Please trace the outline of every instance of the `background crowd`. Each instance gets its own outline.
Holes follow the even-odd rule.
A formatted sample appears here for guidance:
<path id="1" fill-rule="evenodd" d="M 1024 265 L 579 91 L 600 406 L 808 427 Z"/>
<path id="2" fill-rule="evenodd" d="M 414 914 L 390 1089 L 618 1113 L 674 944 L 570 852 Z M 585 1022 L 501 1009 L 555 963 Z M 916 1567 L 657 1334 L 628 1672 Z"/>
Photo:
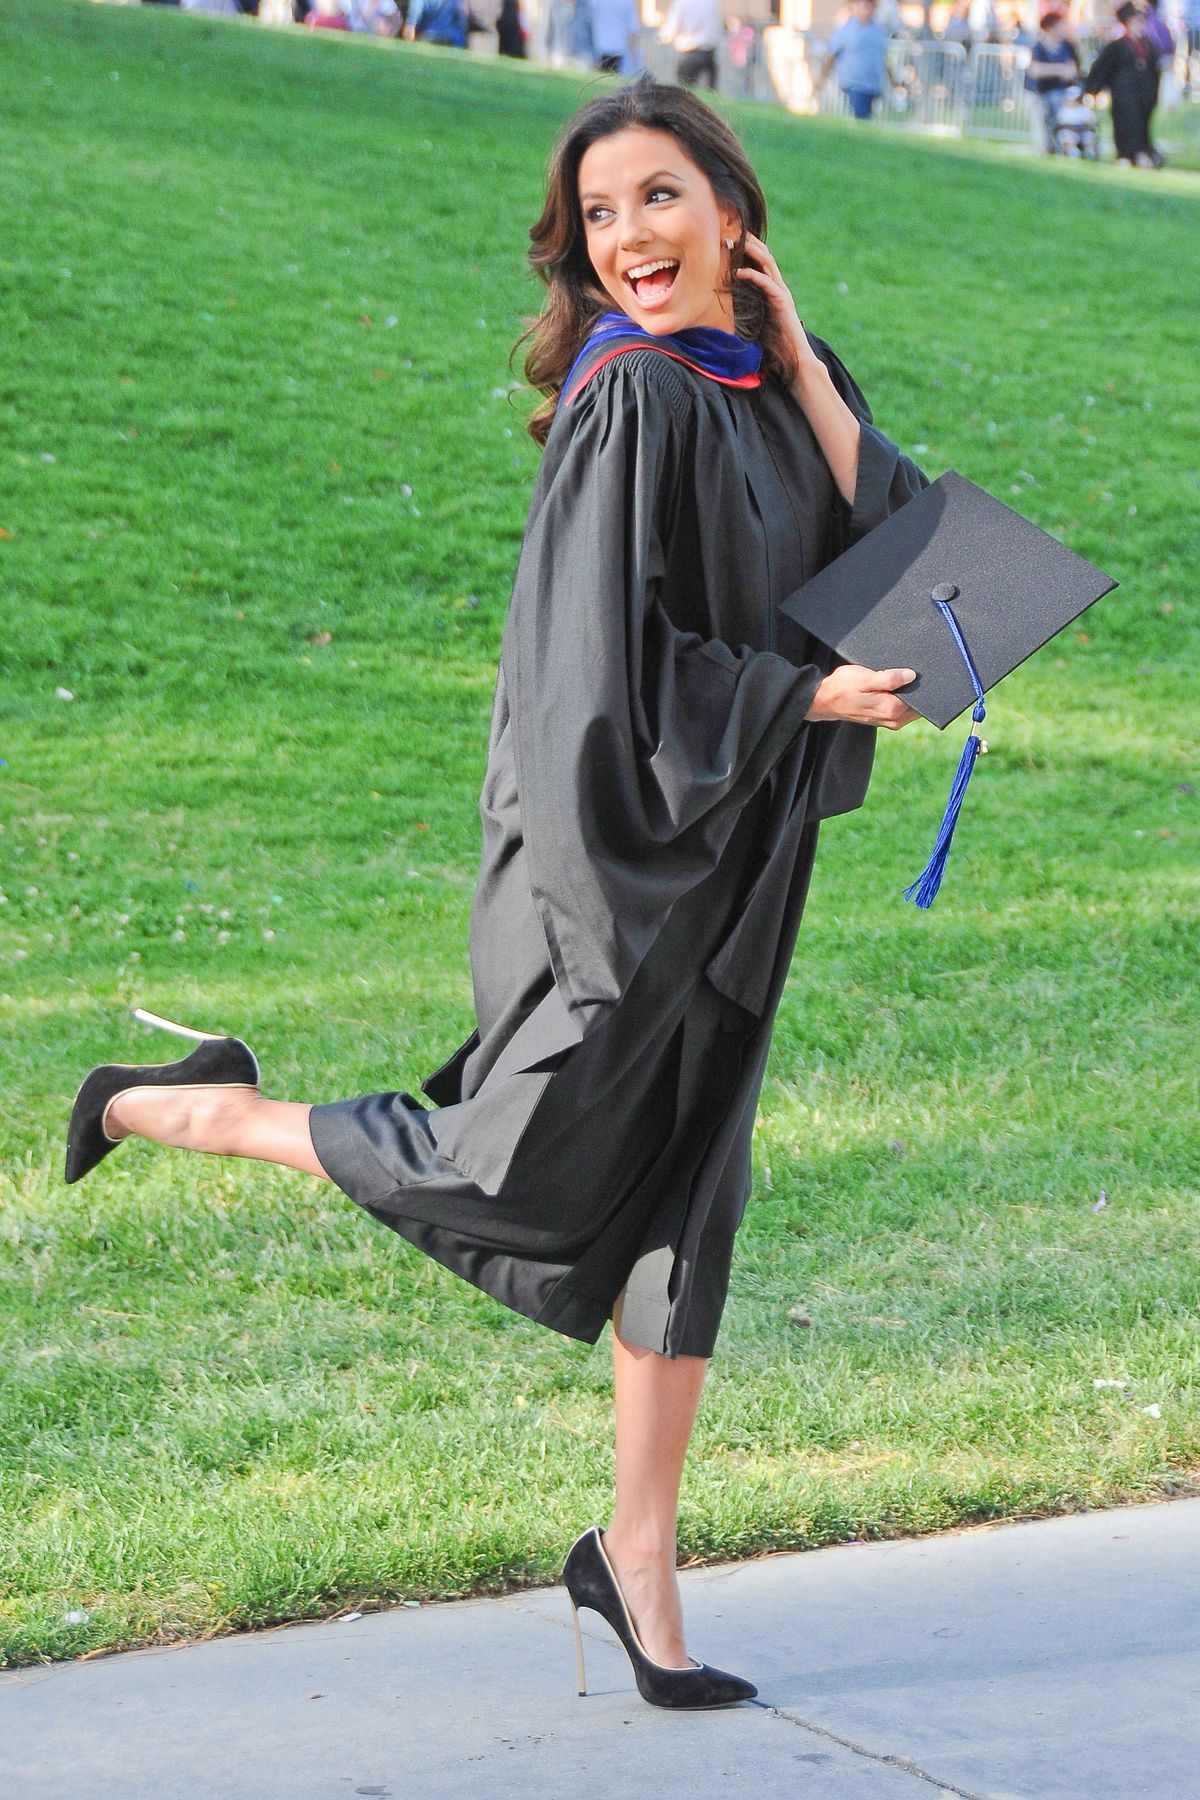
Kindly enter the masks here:
<path id="1" fill-rule="evenodd" d="M 1122 0 L 1108 16 L 1071 16 L 1094 0 L 1043 0 L 1044 10 L 1025 0 L 952 0 L 935 30 L 927 4 L 916 15 L 899 0 L 847 0 L 837 25 L 819 44 L 814 84 L 819 105 L 836 95 L 853 118 L 871 120 L 882 100 L 902 98 L 906 74 L 894 55 L 898 42 L 938 44 L 974 55 L 983 81 L 991 68 L 978 53 L 995 46 L 1019 54 L 1040 145 L 1048 154 L 1096 157 L 1100 144 L 1095 102 L 1103 94 L 1110 104 L 1115 157 L 1128 166 L 1156 170 L 1165 160 L 1151 137 L 1155 109 L 1177 100 L 1175 67 L 1184 98 L 1200 99 L 1200 0 Z M 653 37 L 673 51 L 675 78 L 687 85 L 717 88 L 721 68 L 744 69 L 756 46 L 755 28 L 725 11 L 721 0 L 669 0 L 655 28 L 648 26 L 642 10 L 655 0 L 542 0 L 536 51 L 528 0 L 155 0 L 196 11 L 257 14 L 274 22 L 419 40 L 450 47 L 488 49 L 509 57 L 542 56 L 547 61 L 630 75 L 646 66 L 646 39 Z"/>
<path id="2" fill-rule="evenodd" d="M 1024 85 L 1036 99 L 1043 147 L 1049 154 L 1097 155 L 1099 141 L 1092 104 L 1098 94 L 1110 95 L 1115 153 L 1118 162 L 1143 168 L 1161 168 L 1164 159 L 1151 139 L 1151 121 L 1176 51 L 1178 37 L 1161 11 L 1161 0 L 1121 0 L 1098 52 L 1085 57 L 1067 12 L 1051 5 L 1040 16 L 1036 32 L 1028 27 L 1015 4 L 1000 11 L 993 0 L 958 0 L 940 37 L 969 50 L 981 42 L 1029 50 Z M 821 79 L 836 79 L 855 119 L 869 119 L 882 95 L 898 84 L 889 63 L 889 44 L 904 31 L 895 0 L 850 0 L 848 15 L 829 38 Z M 1200 0 L 1187 0 L 1178 24 L 1179 40 L 1190 54 L 1200 49 Z"/>

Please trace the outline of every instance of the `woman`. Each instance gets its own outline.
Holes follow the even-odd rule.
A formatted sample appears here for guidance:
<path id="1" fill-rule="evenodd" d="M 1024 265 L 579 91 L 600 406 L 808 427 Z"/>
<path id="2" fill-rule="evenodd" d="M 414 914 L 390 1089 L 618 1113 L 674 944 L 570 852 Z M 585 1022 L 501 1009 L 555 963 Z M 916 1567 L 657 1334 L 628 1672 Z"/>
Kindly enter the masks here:
<path id="1" fill-rule="evenodd" d="M 1077 51 L 1064 32 L 1064 14 L 1050 9 L 1039 20 L 1040 35 L 1036 41 L 1026 73 L 1026 86 L 1038 96 L 1043 132 L 1043 147 L 1049 155 L 1059 153 L 1057 128 L 1064 97 L 1071 86 L 1078 82 L 1081 74 Z"/>
<path id="2" fill-rule="evenodd" d="M 561 137 L 529 255 L 548 297 L 531 335 L 525 372 L 546 399 L 529 424 L 544 449 L 505 629 L 482 794 L 483 858 L 469 925 L 478 1028 L 424 1085 L 433 1109 L 400 1092 L 310 1107 L 262 1098 L 254 1058 L 236 1039 L 207 1039 L 184 1061 L 158 1068 L 102 1067 L 83 1084 L 72 1120 L 67 1179 L 78 1179 L 123 1136 L 279 1162 L 334 1181 L 373 1215 L 509 1307 L 589 1343 L 613 1317 L 617 1502 L 606 1531 L 593 1527 L 573 1545 L 564 1574 L 574 1605 L 601 1611 L 627 1648 L 642 1694 L 657 1705 L 706 1707 L 753 1696 L 752 1685 L 687 1657 L 675 1571 L 678 1482 L 725 1299 L 734 1236 L 750 1190 L 751 1133 L 774 1017 L 804 903 L 820 819 L 862 803 L 878 726 L 897 730 L 916 716 L 896 693 L 914 674 L 844 665 L 779 614 L 778 605 L 823 564 L 925 485 L 923 474 L 872 426 L 864 398 L 830 348 L 807 334 L 766 242 L 763 193 L 736 138 L 700 99 L 646 78 L 585 105 Z"/>
<path id="3" fill-rule="evenodd" d="M 1156 105 L 1159 79 L 1159 55 L 1147 32 L 1143 15 L 1135 0 L 1127 0 L 1115 11 L 1121 32 L 1098 53 L 1084 84 L 1084 95 L 1093 96 L 1106 88 L 1110 91 L 1114 141 L 1117 162 L 1144 168 L 1158 168 L 1164 160 L 1150 140 L 1150 123 Z"/>

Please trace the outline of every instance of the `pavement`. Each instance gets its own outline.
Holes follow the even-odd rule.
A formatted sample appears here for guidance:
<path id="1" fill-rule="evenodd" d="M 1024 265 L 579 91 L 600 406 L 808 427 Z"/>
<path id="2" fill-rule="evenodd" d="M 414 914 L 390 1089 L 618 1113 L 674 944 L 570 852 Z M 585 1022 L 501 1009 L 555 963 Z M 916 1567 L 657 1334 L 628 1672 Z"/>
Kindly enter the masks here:
<path id="1" fill-rule="evenodd" d="M 601 1619 L 583 1611 L 589 1693 L 577 1695 L 570 1605 L 561 1586 L 492 1599 L 430 1605 L 0 1674 L 0 1797 L 9 1800 L 338 1800 L 343 1796 L 471 1800 L 696 1800 L 744 1794 L 759 1800 L 931 1800 L 938 1792 L 978 1800 L 1200 1800 L 1200 1498 L 879 1543 L 856 1544 L 687 1571 L 681 1577 L 692 1654 L 751 1677 L 760 1699 L 710 1713 L 669 1713 L 640 1701 L 627 1660 Z"/>

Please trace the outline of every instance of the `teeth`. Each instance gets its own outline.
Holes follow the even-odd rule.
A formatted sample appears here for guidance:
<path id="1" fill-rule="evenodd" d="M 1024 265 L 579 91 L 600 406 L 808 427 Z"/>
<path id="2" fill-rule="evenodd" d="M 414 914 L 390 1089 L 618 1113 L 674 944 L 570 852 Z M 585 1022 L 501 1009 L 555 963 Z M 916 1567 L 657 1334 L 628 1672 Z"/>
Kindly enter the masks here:
<path id="1" fill-rule="evenodd" d="M 627 272 L 629 281 L 634 282 L 655 272 L 662 269 L 673 269 L 679 267 L 676 259 L 660 259 L 634 268 Z"/>

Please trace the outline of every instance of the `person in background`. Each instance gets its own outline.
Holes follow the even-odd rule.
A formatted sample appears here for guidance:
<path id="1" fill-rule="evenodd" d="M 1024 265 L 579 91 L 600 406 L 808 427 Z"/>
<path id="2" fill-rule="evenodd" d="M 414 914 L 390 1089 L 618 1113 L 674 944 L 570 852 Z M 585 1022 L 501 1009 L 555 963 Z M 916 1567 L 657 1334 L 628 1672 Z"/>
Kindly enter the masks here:
<path id="1" fill-rule="evenodd" d="M 311 29 L 336 30 L 349 30 L 349 19 L 341 0 L 314 0 L 305 17 L 305 25 Z M 182 0 L 186 5 L 189 0 Z"/>
<path id="2" fill-rule="evenodd" d="M 1161 167 L 1163 159 L 1150 139 L 1150 125 L 1157 98 L 1159 75 L 1159 54 L 1147 33 L 1143 14 L 1133 0 L 1124 0 L 1115 13 L 1121 32 L 1101 49 L 1088 74 L 1082 91 L 1090 97 L 1106 89 L 1110 94 L 1115 149 L 1118 162 L 1147 169 Z"/>
<path id="3" fill-rule="evenodd" d="M 995 42 L 999 40 L 999 24 L 995 0 L 969 0 L 968 15 L 973 42 Z"/>
<path id="4" fill-rule="evenodd" d="M 591 22 L 595 68 L 603 72 L 620 73 L 627 58 L 634 57 L 637 37 L 643 27 L 636 0 L 591 0 Z"/>
<path id="5" fill-rule="evenodd" d="M 1010 8 L 1008 17 L 1001 31 L 1002 41 L 1011 46 L 1033 48 L 1036 41 L 1034 33 L 1026 26 L 1019 6 L 1014 5 Z"/>
<path id="6" fill-rule="evenodd" d="M 400 33 L 401 19 L 397 0 L 347 0 L 346 15 L 350 30 L 385 37 L 395 37 Z"/>
<path id="7" fill-rule="evenodd" d="M 1064 97 L 1068 89 L 1082 78 L 1076 47 L 1064 36 L 1064 18 L 1062 13 L 1052 9 L 1043 14 L 1039 22 L 1040 29 L 1026 73 L 1026 88 L 1037 96 L 1044 132 L 1044 150 L 1052 155 L 1058 151 L 1057 125 Z"/>
<path id="8" fill-rule="evenodd" d="M 1160 70 L 1170 65 L 1175 53 L 1175 37 L 1162 14 L 1160 0 L 1144 0 L 1144 19 L 1147 36 L 1159 52 Z"/>
<path id="9" fill-rule="evenodd" d="M 465 48 L 467 39 L 467 8 L 463 0 L 412 0 L 402 34 L 409 41 L 419 40 L 445 46 Z"/>
<path id="10" fill-rule="evenodd" d="M 1157 49 L 1159 58 L 1159 73 L 1155 96 L 1156 106 L 1164 100 L 1163 85 L 1168 87 L 1167 104 L 1176 105 L 1178 91 L 1173 81 L 1173 68 L 1176 46 L 1175 36 L 1162 14 L 1161 0 L 1141 0 L 1147 36 Z"/>
<path id="11" fill-rule="evenodd" d="M 888 36 L 875 19 L 875 0 L 852 0 L 849 17 L 831 36 L 821 76 L 823 85 L 836 65 L 839 85 L 846 97 L 853 115 L 858 120 L 870 120 L 877 100 L 890 83 L 886 57 Z"/>
<path id="12" fill-rule="evenodd" d="M 1200 0 L 1183 0 L 1181 19 L 1186 38 L 1189 57 L 1200 56 Z"/>
<path id="13" fill-rule="evenodd" d="M 973 41 L 973 35 L 970 22 L 970 0 L 958 0 L 952 11 L 942 34 L 944 41 L 961 45 L 964 49 L 969 50 Z"/>
<path id="14" fill-rule="evenodd" d="M 527 55 L 527 30 L 522 17 L 518 0 L 503 0 L 497 18 L 498 52 L 501 56 L 524 59 Z"/>
<path id="15" fill-rule="evenodd" d="M 1200 57 L 1200 0 L 1183 0 L 1179 17 L 1181 34 L 1186 43 L 1187 55 L 1184 66 L 1185 98 L 1195 98 L 1200 96 L 1200 91 L 1194 78 Z"/>
<path id="16" fill-rule="evenodd" d="M 683 85 L 689 87 L 704 86 L 714 91 L 717 85 L 716 49 L 724 34 L 721 0 L 672 0 L 659 35 L 676 49 L 676 78 Z"/>
<path id="17" fill-rule="evenodd" d="M 570 11 L 570 23 L 568 33 L 568 47 L 570 58 L 590 66 L 594 65 L 596 57 L 595 51 L 591 0 L 573 0 Z"/>

